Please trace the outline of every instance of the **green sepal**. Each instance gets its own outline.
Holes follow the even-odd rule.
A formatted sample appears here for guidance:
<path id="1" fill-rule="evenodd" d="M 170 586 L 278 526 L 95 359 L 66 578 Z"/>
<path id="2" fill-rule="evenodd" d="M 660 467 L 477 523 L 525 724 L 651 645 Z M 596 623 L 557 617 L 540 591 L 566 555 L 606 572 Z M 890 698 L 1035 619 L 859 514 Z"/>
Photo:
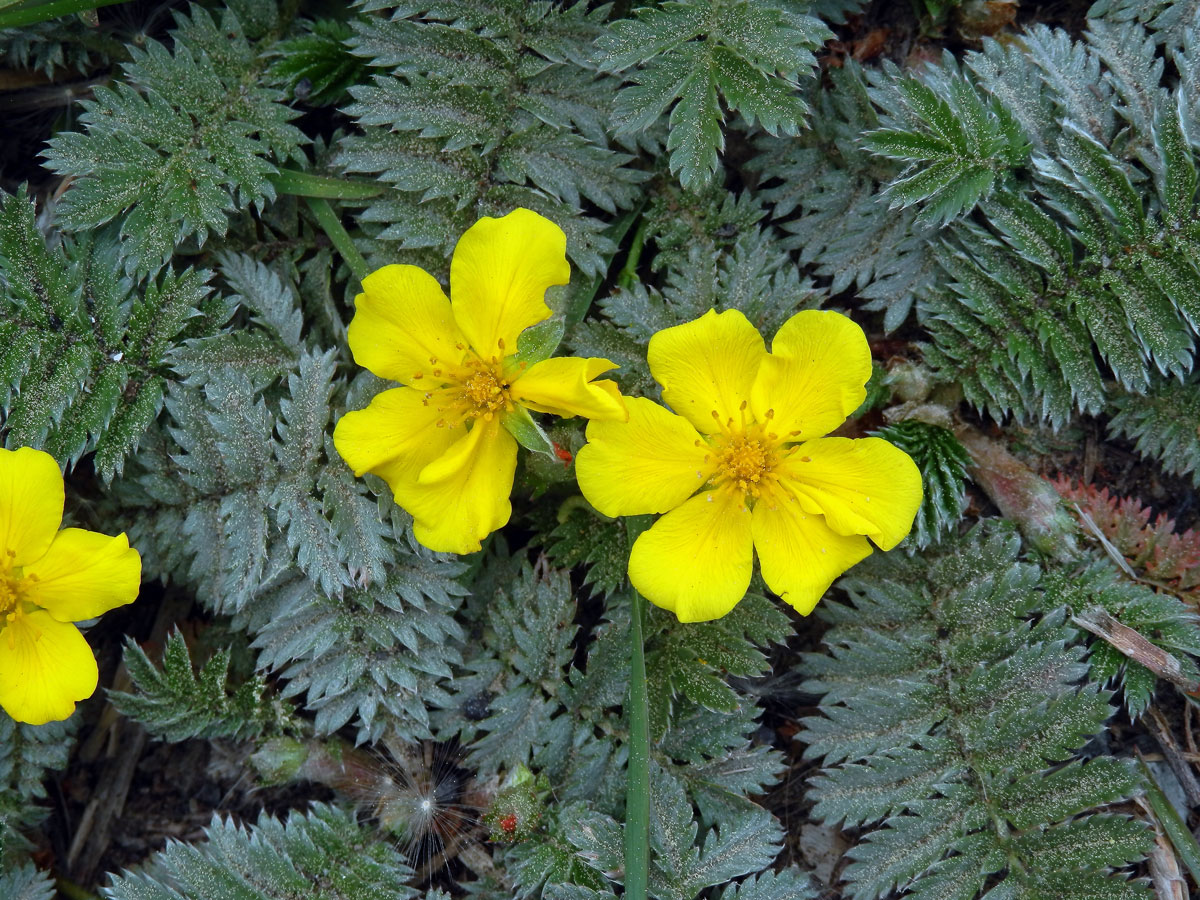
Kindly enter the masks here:
<path id="1" fill-rule="evenodd" d="M 554 445 L 546 433 L 531 417 L 528 410 L 521 406 L 516 406 L 513 411 L 505 414 L 501 421 L 506 430 L 524 447 L 532 452 L 542 453 L 554 457 Z"/>
<path id="2" fill-rule="evenodd" d="M 551 357 L 562 341 L 565 327 L 562 317 L 553 317 L 528 328 L 519 335 L 517 341 L 517 352 L 505 362 L 507 367 L 528 367 Z"/>

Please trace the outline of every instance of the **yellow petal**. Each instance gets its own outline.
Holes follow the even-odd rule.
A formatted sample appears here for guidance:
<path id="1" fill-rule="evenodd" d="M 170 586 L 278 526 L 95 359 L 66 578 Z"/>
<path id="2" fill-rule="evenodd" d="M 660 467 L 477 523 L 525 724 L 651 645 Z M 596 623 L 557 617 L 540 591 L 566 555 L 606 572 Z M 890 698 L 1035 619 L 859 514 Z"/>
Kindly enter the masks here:
<path id="1" fill-rule="evenodd" d="M 496 418 L 491 421 L 479 420 L 469 432 L 455 431 L 461 438 L 422 470 L 417 482 L 394 489 L 397 503 L 414 516 L 414 533 L 418 541 L 432 550 L 463 554 L 478 551 L 484 537 L 507 523 L 511 513 L 510 495 L 515 472 L 517 443 Z"/>
<path id="2" fill-rule="evenodd" d="M 809 310 L 795 314 L 780 328 L 773 341 L 770 355 L 760 368 L 752 390 L 751 406 L 758 421 L 766 421 L 770 409 L 772 429 L 781 436 L 791 435 L 790 440 L 806 440 L 824 435 L 838 428 L 866 397 L 865 387 L 872 370 L 869 346 L 861 328 L 848 317 L 836 312 Z"/>
<path id="3" fill-rule="evenodd" d="M 547 359 L 535 364 L 515 377 L 512 387 L 512 394 L 517 401 L 532 410 L 564 417 L 583 416 L 591 419 L 624 420 L 628 417 L 623 398 L 612 381 L 592 382 L 597 376 L 618 366 L 606 359 L 592 358 L 561 357 Z"/>
<path id="4" fill-rule="evenodd" d="M 456 325 L 450 303 L 436 280 L 422 269 L 409 265 L 388 265 L 370 274 L 363 281 L 364 292 L 355 298 L 356 312 L 348 328 L 348 342 L 357 363 L 380 377 L 419 387 L 436 386 L 444 380 L 434 373 L 458 366 L 465 354 L 466 339 Z"/>
<path id="5" fill-rule="evenodd" d="M 0 448 L 0 554 L 6 554 L 7 560 L 0 560 L 0 565 L 24 566 L 45 554 L 61 523 L 64 503 L 64 479 L 54 458 L 43 451 L 23 447 L 13 451 Z"/>
<path id="6" fill-rule="evenodd" d="M 552 313 L 544 301 L 545 292 L 550 286 L 567 284 L 570 275 L 565 234 L 557 225 L 531 210 L 519 208 L 501 218 L 483 217 L 462 235 L 453 253 L 450 275 L 452 303 L 455 319 L 471 345 L 485 360 L 493 356 L 500 358 L 516 352 L 518 335 L 525 329 L 549 317 Z"/>
<path id="7" fill-rule="evenodd" d="M 707 621 L 726 615 L 745 594 L 750 582 L 753 558 L 752 547 L 751 514 L 739 498 L 727 491 L 701 493 L 663 516 L 634 543 L 629 562 L 629 574 L 632 585 L 654 604 L 674 612 L 681 622 Z"/>
<path id="8" fill-rule="evenodd" d="M 850 439 L 844 438 L 823 438 L 803 443 L 785 460 L 779 471 L 786 486 L 795 493 L 808 512 L 821 512 L 830 528 L 841 535 L 866 534 L 883 550 L 891 549 L 909 533 L 922 499 L 922 480 L 917 466 L 907 454 L 881 438 Z"/>
<path id="9" fill-rule="evenodd" d="M 871 553 L 869 541 L 860 535 L 842 536 L 831 530 L 821 516 L 805 512 L 796 498 L 784 491 L 777 490 L 763 495 L 756 504 L 752 514 L 752 527 L 755 549 L 758 553 L 762 575 L 767 586 L 802 615 L 808 615 L 838 576 Z"/>
<path id="10" fill-rule="evenodd" d="M 657 332 L 649 341 L 648 360 L 652 374 L 663 387 L 663 400 L 677 413 L 683 416 L 703 433 L 713 433 L 722 429 L 714 417 L 714 410 L 723 425 L 730 420 L 738 424 L 750 414 L 741 407 L 748 399 L 760 364 L 766 356 L 763 338 L 739 310 L 730 310 L 720 313 L 711 310 L 698 319 Z"/>
<path id="11" fill-rule="evenodd" d="M 34 725 L 65 719 L 74 711 L 76 702 L 91 696 L 98 683 L 98 669 L 91 650 L 83 636 L 74 625 L 57 621 L 43 610 L 17 616 L 0 631 L 0 705 L 13 719 Z"/>
<path id="12" fill-rule="evenodd" d="M 113 608 L 132 602 L 138 595 L 141 577 L 141 562 L 138 550 L 129 547 L 126 535 L 111 536 L 76 528 L 66 528 L 58 532 L 45 555 L 25 568 L 23 586 L 27 599 L 46 610 L 59 622 L 72 622 L 96 617 Z"/>
<path id="13" fill-rule="evenodd" d="M 348 412 L 337 423 L 333 436 L 335 447 L 358 477 L 369 471 L 385 479 L 395 493 L 401 484 L 415 483 L 419 472 L 466 432 L 460 420 L 454 417 L 447 420 L 444 411 L 439 410 L 436 396 L 427 403 L 425 394 L 415 389 L 402 387 L 385 391 L 375 396 L 364 410 Z M 440 421 L 446 422 L 440 427 L 436 424 Z"/>
<path id="14" fill-rule="evenodd" d="M 706 458 L 710 451 L 690 423 L 650 400 L 643 398 L 624 398 L 630 416 L 628 422 L 592 420 L 587 427 L 588 443 L 575 455 L 576 477 L 584 497 L 603 514 L 611 516 L 666 512 L 680 505 L 706 482 L 715 467 Z"/>

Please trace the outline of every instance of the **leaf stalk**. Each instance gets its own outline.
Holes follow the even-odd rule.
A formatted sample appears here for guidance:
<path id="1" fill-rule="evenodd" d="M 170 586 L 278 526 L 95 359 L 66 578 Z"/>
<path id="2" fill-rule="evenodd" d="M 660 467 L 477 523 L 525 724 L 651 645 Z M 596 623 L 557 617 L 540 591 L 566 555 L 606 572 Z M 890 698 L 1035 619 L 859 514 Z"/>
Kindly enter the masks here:
<path id="1" fill-rule="evenodd" d="M 370 274 L 368 265 L 327 200 L 323 198 L 307 196 L 305 200 L 321 227 L 360 283 Z"/>
<path id="2" fill-rule="evenodd" d="M 644 602 L 637 590 L 630 588 L 630 691 L 627 710 L 629 718 L 629 752 L 627 776 L 626 813 L 624 833 L 625 889 L 624 897 L 628 900 L 645 900 L 647 893 L 649 845 L 649 764 L 648 705 L 642 623 Z"/>

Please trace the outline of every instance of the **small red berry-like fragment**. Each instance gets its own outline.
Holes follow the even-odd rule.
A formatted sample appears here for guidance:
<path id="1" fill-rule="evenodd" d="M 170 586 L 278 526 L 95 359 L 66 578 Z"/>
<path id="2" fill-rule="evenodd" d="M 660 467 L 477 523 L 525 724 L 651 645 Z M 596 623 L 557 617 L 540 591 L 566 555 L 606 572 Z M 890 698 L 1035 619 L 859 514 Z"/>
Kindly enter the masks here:
<path id="1" fill-rule="evenodd" d="M 573 460 L 573 454 L 555 442 L 552 442 L 555 455 L 564 464 L 564 468 L 569 468 Z"/>

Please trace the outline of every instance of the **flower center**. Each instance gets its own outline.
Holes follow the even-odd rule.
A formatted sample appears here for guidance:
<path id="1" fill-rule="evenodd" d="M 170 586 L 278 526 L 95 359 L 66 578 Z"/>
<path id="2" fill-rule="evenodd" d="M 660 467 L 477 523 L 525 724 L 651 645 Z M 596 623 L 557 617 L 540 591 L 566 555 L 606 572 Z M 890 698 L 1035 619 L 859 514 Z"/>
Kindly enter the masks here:
<path id="1" fill-rule="evenodd" d="M 775 455 L 768 443 L 762 436 L 754 436 L 748 432 L 727 437 L 716 450 L 716 467 L 715 480 L 719 486 L 727 486 L 752 497 L 757 497 L 764 481 L 770 478 L 775 461 Z"/>
<path id="2" fill-rule="evenodd" d="M 719 473 L 745 491 L 749 491 L 751 486 L 757 485 L 770 470 L 770 458 L 761 441 L 739 436 L 722 449 L 716 462 Z"/>
<path id="3" fill-rule="evenodd" d="M 25 613 L 25 580 L 20 569 L 14 569 L 11 563 L 15 553 L 8 549 L 0 560 L 0 630 Z"/>
<path id="4" fill-rule="evenodd" d="M 462 384 L 461 399 L 467 407 L 468 415 L 474 417 L 483 417 L 490 420 L 494 413 L 510 405 L 509 385 L 497 372 L 481 365 Z"/>
<path id="5" fill-rule="evenodd" d="M 713 452 L 712 458 L 716 465 L 712 481 L 715 488 L 727 489 L 743 495 L 747 502 L 758 498 L 763 490 L 775 479 L 774 470 L 780 458 L 778 451 L 781 445 L 776 434 L 768 430 L 773 413 L 769 410 L 767 423 L 747 422 L 747 404 L 743 402 L 740 409 L 740 423 L 731 419 L 723 423 L 715 410 L 713 416 L 722 427 L 720 433 L 712 437 Z"/>
<path id="6" fill-rule="evenodd" d="M 427 393 L 423 402 L 428 406 L 432 401 L 446 417 L 437 421 L 438 427 L 456 427 L 457 423 L 477 419 L 491 420 L 496 414 L 512 410 L 515 405 L 511 395 L 511 384 L 504 374 L 499 360 L 495 357 L 488 361 L 473 358 L 463 361 L 462 367 L 446 374 L 446 386 Z M 441 376 L 441 370 L 435 370 L 437 375 Z"/>

